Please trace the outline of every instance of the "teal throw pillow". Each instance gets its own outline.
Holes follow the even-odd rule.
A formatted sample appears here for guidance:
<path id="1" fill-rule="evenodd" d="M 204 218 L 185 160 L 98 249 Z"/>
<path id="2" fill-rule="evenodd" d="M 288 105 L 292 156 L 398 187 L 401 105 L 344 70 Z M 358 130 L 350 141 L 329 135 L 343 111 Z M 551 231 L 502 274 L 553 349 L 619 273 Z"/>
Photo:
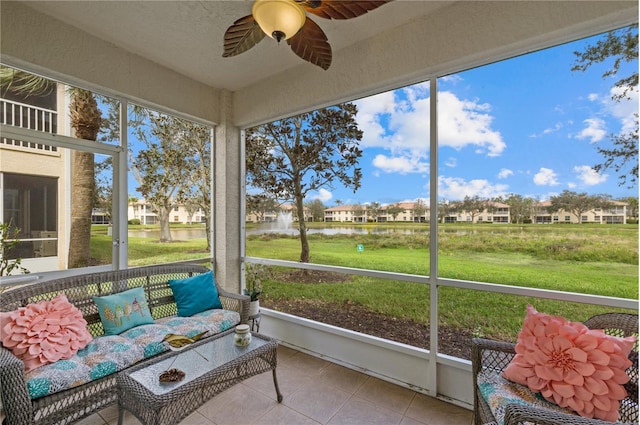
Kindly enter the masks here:
<path id="1" fill-rule="evenodd" d="M 169 280 L 169 284 L 173 292 L 177 307 L 178 312 L 178 316 L 187 317 L 211 309 L 222 309 L 222 305 L 216 287 L 212 271 L 211 271 L 183 279 Z"/>
<path id="2" fill-rule="evenodd" d="M 147 324 L 153 324 L 154 322 L 149 309 L 148 304 L 143 287 L 139 287 L 123 292 L 107 296 L 99 297 L 94 296 L 93 299 L 98 307 L 98 310 L 106 335 L 116 335 L 136 326 Z"/>

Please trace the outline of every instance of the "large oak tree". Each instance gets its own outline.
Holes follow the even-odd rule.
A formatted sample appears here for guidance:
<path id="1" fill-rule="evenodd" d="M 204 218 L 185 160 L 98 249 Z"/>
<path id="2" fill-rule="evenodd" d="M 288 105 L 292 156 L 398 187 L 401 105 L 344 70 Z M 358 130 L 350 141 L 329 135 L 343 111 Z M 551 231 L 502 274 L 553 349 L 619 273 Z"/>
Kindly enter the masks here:
<path id="1" fill-rule="evenodd" d="M 301 247 L 300 262 L 310 262 L 310 254 L 304 215 L 304 200 L 307 195 L 324 187 L 332 188 L 335 181 L 339 181 L 346 187 L 353 188 L 354 192 L 359 188 L 362 175 L 361 169 L 357 165 L 362 153 L 359 144 L 363 134 L 356 122 L 357 107 L 351 103 L 321 109 L 246 130 L 246 168 L 248 185 L 257 188 L 279 200 L 293 202 L 297 211 Z"/>

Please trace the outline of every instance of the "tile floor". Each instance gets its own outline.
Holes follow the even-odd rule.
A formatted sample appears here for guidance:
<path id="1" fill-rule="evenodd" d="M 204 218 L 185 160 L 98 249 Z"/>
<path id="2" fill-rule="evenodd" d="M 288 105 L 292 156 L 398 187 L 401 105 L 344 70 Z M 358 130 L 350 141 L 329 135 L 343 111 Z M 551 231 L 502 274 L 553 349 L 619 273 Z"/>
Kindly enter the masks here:
<path id="1" fill-rule="evenodd" d="M 279 385 L 285 400 L 278 405 L 271 373 L 265 373 L 251 378 L 229 389 L 212 399 L 183 421 L 181 425 L 338 425 L 468 425 L 472 424 L 472 411 L 443 402 L 413 391 L 282 346 L 278 350 L 278 364 L 277 373 Z M 117 408 L 113 406 L 81 421 L 77 425 L 117 425 Z M 139 421 L 127 412 L 124 425 L 138 425 Z"/>

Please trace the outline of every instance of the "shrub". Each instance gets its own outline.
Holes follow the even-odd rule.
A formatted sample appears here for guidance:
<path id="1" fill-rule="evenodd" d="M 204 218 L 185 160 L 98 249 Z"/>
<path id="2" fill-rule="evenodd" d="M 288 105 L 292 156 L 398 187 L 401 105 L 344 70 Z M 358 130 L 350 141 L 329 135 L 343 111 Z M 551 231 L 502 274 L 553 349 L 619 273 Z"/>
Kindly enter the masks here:
<path id="1" fill-rule="evenodd" d="M 140 225 L 141 223 L 140 219 L 130 219 L 132 220 L 128 220 L 128 224 L 131 225 Z"/>

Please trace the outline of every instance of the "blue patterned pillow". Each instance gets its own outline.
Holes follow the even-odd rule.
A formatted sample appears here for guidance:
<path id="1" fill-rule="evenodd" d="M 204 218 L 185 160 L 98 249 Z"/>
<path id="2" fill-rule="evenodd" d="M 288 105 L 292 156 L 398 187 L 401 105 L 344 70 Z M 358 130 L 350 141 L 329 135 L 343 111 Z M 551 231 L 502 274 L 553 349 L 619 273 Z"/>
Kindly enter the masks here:
<path id="1" fill-rule="evenodd" d="M 173 292 L 177 307 L 178 312 L 178 316 L 187 317 L 211 309 L 222 309 L 222 305 L 216 287 L 212 271 L 193 276 L 189 278 L 176 280 L 169 280 L 169 284 Z"/>
<path id="2" fill-rule="evenodd" d="M 98 311 L 105 331 L 105 335 L 116 335 L 136 326 L 147 324 L 153 324 L 154 322 L 150 312 L 143 287 L 138 287 L 124 292 L 102 297 L 92 297 L 98 307 Z"/>

